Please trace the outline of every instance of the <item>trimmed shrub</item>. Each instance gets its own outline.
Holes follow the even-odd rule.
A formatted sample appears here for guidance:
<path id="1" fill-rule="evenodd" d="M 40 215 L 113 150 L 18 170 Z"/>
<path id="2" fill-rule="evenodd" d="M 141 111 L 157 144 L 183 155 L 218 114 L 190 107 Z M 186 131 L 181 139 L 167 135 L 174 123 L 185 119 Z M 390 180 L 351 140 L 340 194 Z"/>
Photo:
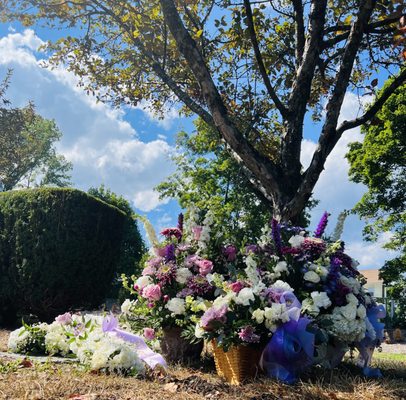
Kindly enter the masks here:
<path id="1" fill-rule="evenodd" d="M 21 314 L 34 314 L 42 320 L 47 320 L 70 309 L 85 308 L 92 308 L 101 304 L 110 288 L 119 256 L 125 218 L 124 214 L 118 209 L 80 191 L 71 189 L 41 188 L 0 193 L 0 318 L 6 323 Z"/>

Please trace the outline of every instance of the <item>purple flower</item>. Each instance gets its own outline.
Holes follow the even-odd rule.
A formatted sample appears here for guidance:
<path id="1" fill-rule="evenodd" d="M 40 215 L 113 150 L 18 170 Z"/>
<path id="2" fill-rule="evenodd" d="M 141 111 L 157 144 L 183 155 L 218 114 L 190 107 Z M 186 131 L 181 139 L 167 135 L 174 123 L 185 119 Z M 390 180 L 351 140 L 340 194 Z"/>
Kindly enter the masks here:
<path id="1" fill-rule="evenodd" d="M 258 343 L 260 340 L 260 336 L 254 333 L 255 331 L 253 327 L 251 326 L 242 327 L 238 334 L 239 338 L 243 341 L 249 343 Z"/>
<path id="2" fill-rule="evenodd" d="M 176 276 L 176 265 L 172 262 L 164 264 L 158 269 L 158 271 L 156 272 L 156 276 L 160 283 L 163 287 L 175 280 Z"/>
<path id="3" fill-rule="evenodd" d="M 178 216 L 178 222 L 177 227 L 179 230 L 179 231 L 183 233 L 183 229 L 184 217 L 183 213 L 180 213 Z"/>
<path id="4" fill-rule="evenodd" d="M 324 232 L 328 222 L 328 218 L 330 214 L 328 212 L 324 212 L 320 220 L 314 233 L 314 237 L 319 238 L 321 238 Z"/>
<path id="5" fill-rule="evenodd" d="M 274 218 L 273 217 L 271 226 L 272 230 L 272 234 L 273 242 L 274 242 L 277 254 L 281 254 L 282 244 L 282 242 L 280 232 L 280 227 L 278 221 Z"/>
<path id="6" fill-rule="evenodd" d="M 199 274 L 205 276 L 211 272 L 213 268 L 213 264 L 210 260 L 202 259 L 196 261 L 196 264 L 199 268 Z"/>
<path id="7" fill-rule="evenodd" d="M 174 244 L 168 244 L 165 248 L 165 259 L 167 262 L 170 261 L 175 260 L 175 248 Z"/>
<path id="8" fill-rule="evenodd" d="M 190 278 L 187 282 L 187 287 L 191 290 L 193 294 L 198 295 L 203 295 L 209 293 L 213 288 L 207 280 L 207 278 L 201 275 L 197 275 Z"/>
<path id="9" fill-rule="evenodd" d="M 245 251 L 247 254 L 251 252 L 253 253 L 257 253 L 260 249 L 261 248 L 257 245 L 253 244 L 249 245 L 248 244 L 245 248 Z"/>
<path id="10" fill-rule="evenodd" d="M 207 331 L 213 331 L 219 328 L 227 322 L 226 314 L 228 310 L 227 305 L 224 305 L 219 308 L 211 307 L 205 312 L 201 318 L 200 324 L 203 329 Z"/>
<path id="11" fill-rule="evenodd" d="M 237 249 L 236 247 L 232 245 L 229 245 L 224 248 L 223 249 L 223 253 L 226 257 L 228 262 L 232 262 L 236 260 L 237 253 Z"/>

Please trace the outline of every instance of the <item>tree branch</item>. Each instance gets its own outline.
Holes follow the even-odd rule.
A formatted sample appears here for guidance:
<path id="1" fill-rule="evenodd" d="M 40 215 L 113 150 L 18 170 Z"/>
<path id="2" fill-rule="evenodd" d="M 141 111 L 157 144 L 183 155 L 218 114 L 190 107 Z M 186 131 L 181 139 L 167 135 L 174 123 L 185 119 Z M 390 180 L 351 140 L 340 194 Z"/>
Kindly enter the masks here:
<path id="1" fill-rule="evenodd" d="M 270 160 L 261 155 L 243 136 L 229 117 L 227 110 L 213 81 L 204 59 L 193 39 L 185 28 L 179 15 L 173 0 L 160 0 L 161 5 L 165 20 L 177 44 L 179 51 L 183 55 L 201 87 L 203 95 L 210 111 L 216 126 L 219 131 L 232 150 L 234 158 L 239 162 L 243 161 L 269 193 L 274 193 L 276 197 L 280 191 L 279 185 L 277 180 L 279 168 Z"/>
<path id="2" fill-rule="evenodd" d="M 251 41 L 254 51 L 259 70 L 269 94 L 276 107 L 279 111 L 284 119 L 286 119 L 288 115 L 288 111 L 286 107 L 282 104 L 277 95 L 270 81 L 270 79 L 265 67 L 261 53 L 259 47 L 259 45 L 253 21 L 253 17 L 251 8 L 249 0 L 244 0 L 245 12 L 246 10 L 247 24 Z"/>
<path id="3" fill-rule="evenodd" d="M 293 5 L 295 13 L 295 20 L 296 24 L 295 28 L 296 40 L 296 63 L 298 67 L 302 63 L 302 59 L 304 50 L 305 42 L 305 31 L 304 22 L 303 7 L 302 0 L 293 0 Z"/>
<path id="4" fill-rule="evenodd" d="M 290 215 L 294 215 L 296 211 L 304 206 L 310 197 L 313 189 L 324 167 L 325 162 L 328 156 L 340 138 L 342 133 L 337 131 L 337 123 L 346 90 L 348 86 L 355 58 L 362 40 L 362 38 L 376 2 L 375 0 L 366 0 L 361 4 L 358 14 L 357 20 L 352 26 L 349 37 L 336 79 L 336 83 L 332 94 L 326 107 L 327 111 L 326 117 L 318 143 L 310 164 L 308 168 L 305 172 L 299 188 L 294 198 L 286 206 L 286 213 Z"/>
<path id="5" fill-rule="evenodd" d="M 371 120 L 382 107 L 388 98 L 393 94 L 395 90 L 403 84 L 406 80 L 406 68 L 401 71 L 401 72 L 397 77 L 392 80 L 391 84 L 384 89 L 381 94 L 368 109 L 362 116 L 350 121 L 343 121 L 337 129 L 336 134 L 341 136 L 344 131 L 357 127 Z"/>

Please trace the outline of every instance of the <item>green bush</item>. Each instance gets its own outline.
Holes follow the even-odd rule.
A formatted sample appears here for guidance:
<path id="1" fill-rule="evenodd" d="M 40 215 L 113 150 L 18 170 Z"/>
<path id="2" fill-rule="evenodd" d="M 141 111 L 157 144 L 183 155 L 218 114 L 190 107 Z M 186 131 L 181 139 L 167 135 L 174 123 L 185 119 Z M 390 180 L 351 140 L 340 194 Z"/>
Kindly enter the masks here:
<path id="1" fill-rule="evenodd" d="M 43 188 L 0 193 L 0 321 L 7 322 L 19 315 L 34 314 L 44 321 L 70 309 L 97 307 L 102 302 L 110 288 L 119 256 L 125 220 L 125 215 L 120 210 L 78 190 L 68 189 Z"/>

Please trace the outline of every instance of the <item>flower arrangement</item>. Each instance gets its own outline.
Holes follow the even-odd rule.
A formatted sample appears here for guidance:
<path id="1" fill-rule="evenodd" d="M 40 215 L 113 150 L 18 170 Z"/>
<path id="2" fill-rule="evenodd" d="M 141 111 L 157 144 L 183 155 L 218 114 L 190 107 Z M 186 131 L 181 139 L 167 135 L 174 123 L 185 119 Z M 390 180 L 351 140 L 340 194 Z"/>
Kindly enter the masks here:
<path id="1" fill-rule="evenodd" d="M 349 347 L 376 346 L 382 339 L 384 326 L 378 320 L 384 315 L 363 286 L 365 279 L 356 269 L 357 263 L 344 252 L 344 245 L 341 241 L 332 242 L 322 239 L 329 215 L 325 212 L 312 237 L 301 228 L 283 225 L 274 220 L 263 229 L 263 234 L 258 243 L 238 249 L 233 243 L 222 247 L 223 257 L 217 258 L 225 263 L 215 267 L 227 272 L 221 275 L 213 273 L 210 280 L 215 287 L 216 298 L 205 302 L 206 310 L 198 319 L 195 330 L 196 336 L 214 341 L 226 351 L 232 346 L 247 345 L 266 346 L 260 362 L 268 374 L 288 382 L 294 381 L 301 370 L 314 363 L 321 363 L 332 368 L 340 361 Z"/>
<path id="2" fill-rule="evenodd" d="M 8 346 L 9 351 L 17 353 L 40 355 L 38 354 L 59 355 L 63 357 L 76 358 L 80 364 L 94 371 L 113 372 L 134 376 L 144 374 L 146 364 L 152 368 L 159 364 L 165 367 L 164 360 L 147 347 L 143 339 L 128 332 L 123 331 L 118 328 L 118 321 L 112 317 L 104 318 L 100 316 L 86 315 L 77 315 L 68 313 L 59 316 L 50 324 L 43 323 L 31 326 L 25 324 L 20 328 L 12 332 L 9 337 Z M 142 349 L 142 358 L 138 355 Z"/>
<path id="3" fill-rule="evenodd" d="M 132 301 L 126 300 L 122 305 L 124 321 L 130 325 L 133 330 L 140 331 L 143 327 L 150 337 L 154 336 L 156 330 L 174 327 L 179 327 L 183 330 L 183 334 L 191 340 L 197 340 L 193 334 L 195 325 L 198 315 L 203 313 L 206 308 L 206 301 L 215 299 L 215 286 L 212 279 L 213 262 L 207 258 L 207 252 L 213 220 L 210 212 L 206 214 L 200 225 L 198 212 L 192 209 L 189 213 L 189 217 L 185 222 L 183 215 L 179 215 L 177 227 L 162 229 L 163 242 L 159 242 L 151 226 L 148 222 L 144 224 L 152 246 L 152 252 L 146 260 L 141 276 L 137 277 L 133 276 L 131 285 L 124 276 L 124 285 L 137 299 Z M 190 330 L 191 326 L 193 330 L 191 334 Z"/>

